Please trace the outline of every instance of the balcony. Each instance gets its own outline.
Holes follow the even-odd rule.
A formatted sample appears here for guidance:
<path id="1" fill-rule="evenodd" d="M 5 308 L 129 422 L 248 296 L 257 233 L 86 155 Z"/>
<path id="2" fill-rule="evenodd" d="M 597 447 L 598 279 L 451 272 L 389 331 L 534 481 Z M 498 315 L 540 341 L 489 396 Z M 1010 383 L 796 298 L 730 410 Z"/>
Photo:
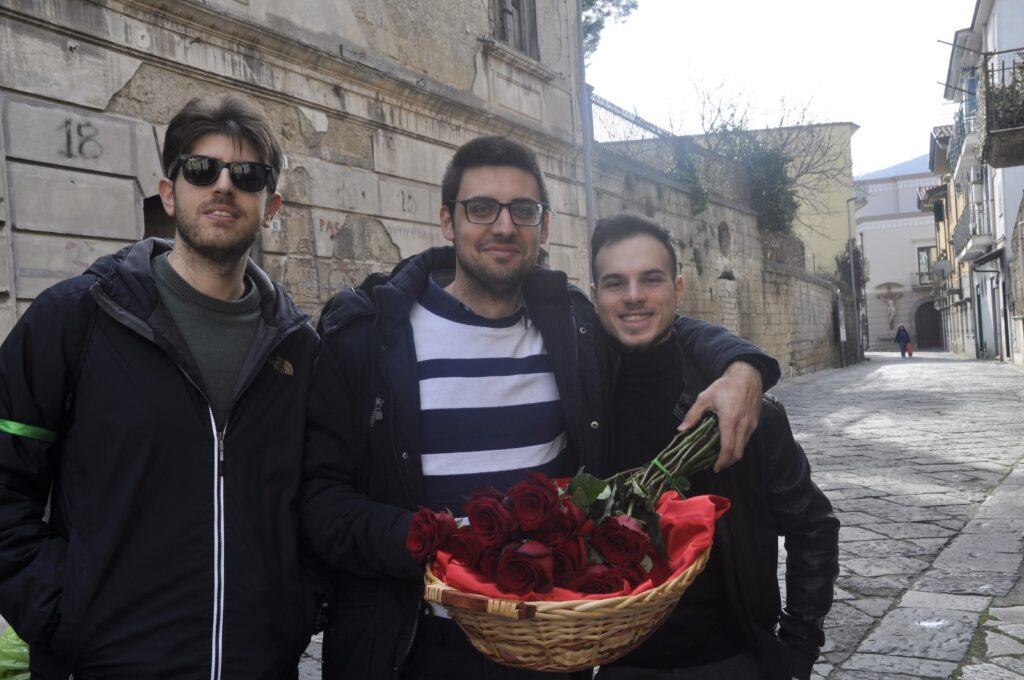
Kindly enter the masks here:
<path id="1" fill-rule="evenodd" d="M 919 290 L 932 289 L 937 280 L 934 274 L 928 271 L 911 272 L 911 285 L 913 290 Z"/>
<path id="2" fill-rule="evenodd" d="M 971 204 L 961 215 L 954 230 L 953 239 L 953 248 L 959 261 L 968 262 L 975 260 L 989 248 L 993 241 L 991 232 L 984 218 L 984 214 L 979 204 Z"/>
<path id="3" fill-rule="evenodd" d="M 954 117 L 954 123 L 947 150 L 947 157 L 949 161 L 950 168 L 958 175 L 962 174 L 958 166 L 960 159 L 965 156 L 969 159 L 977 144 L 976 122 L 977 100 L 972 96 L 963 102 Z"/>
<path id="4" fill-rule="evenodd" d="M 979 100 L 979 118 L 982 122 L 978 135 L 978 141 L 982 148 L 982 159 L 993 167 L 1000 168 L 1024 165 L 1024 51 L 1011 55 L 995 55 L 985 59 L 983 65 L 982 91 Z"/>

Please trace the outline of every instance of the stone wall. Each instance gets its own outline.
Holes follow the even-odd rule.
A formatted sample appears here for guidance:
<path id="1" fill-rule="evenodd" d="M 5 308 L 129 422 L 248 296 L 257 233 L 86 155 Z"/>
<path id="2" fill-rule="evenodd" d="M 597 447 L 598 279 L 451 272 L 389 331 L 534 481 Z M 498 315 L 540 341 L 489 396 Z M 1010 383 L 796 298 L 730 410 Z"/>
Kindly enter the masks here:
<path id="1" fill-rule="evenodd" d="M 651 217 L 668 228 L 676 242 L 677 257 L 686 288 L 679 312 L 723 325 L 765 349 L 780 362 L 784 376 L 792 376 L 839 365 L 840 357 L 833 326 L 835 291 L 829 282 L 803 272 L 802 244 L 797 238 L 776 236 L 766 245 L 757 229 L 755 214 L 747 207 L 712 193 L 705 209 L 694 216 L 694 200 L 689 189 L 617 154 L 597 153 L 596 158 L 595 194 L 598 216 L 628 210 Z M 791 258 L 790 265 L 766 259 L 766 251 L 779 259 Z M 851 344 L 855 333 L 851 311 L 847 316 Z"/>
<path id="2" fill-rule="evenodd" d="M 146 235 L 167 235 L 167 221 L 154 197 L 161 173 L 159 152 L 166 123 L 191 97 L 238 92 L 265 110 L 289 160 L 279 185 L 285 201 L 277 219 L 260 233 L 253 256 L 314 318 L 331 294 L 426 247 L 444 243 L 438 224 L 441 174 L 454 149 L 478 135 L 503 134 L 520 140 L 537 151 L 557 213 L 545 251 L 548 263 L 585 287 L 589 281 L 580 124 L 576 100 L 575 1 L 537 2 L 538 60 L 495 41 L 494 3 L 409 3 L 396 0 L 184 0 L 170 4 L 164 0 L 0 0 L 0 280 L 0 338 L 40 291 L 59 280 L 81 273 L 92 261 Z M 754 215 L 741 198 L 710 193 L 706 208 L 697 211 L 688 189 L 643 166 L 598 149 L 595 153 L 596 212 L 600 216 L 627 209 L 655 217 L 673 232 L 687 290 L 681 312 L 726 325 L 779 357 L 788 375 L 826 366 L 819 345 L 830 334 L 830 299 L 809 280 L 765 265 Z"/>

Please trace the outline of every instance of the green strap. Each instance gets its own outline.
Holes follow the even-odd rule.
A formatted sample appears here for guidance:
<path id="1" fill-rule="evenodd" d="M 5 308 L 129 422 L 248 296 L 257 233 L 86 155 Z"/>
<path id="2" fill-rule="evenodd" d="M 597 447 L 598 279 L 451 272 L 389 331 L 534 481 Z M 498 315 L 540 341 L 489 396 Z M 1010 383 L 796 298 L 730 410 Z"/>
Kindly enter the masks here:
<path id="1" fill-rule="evenodd" d="M 657 468 L 667 475 L 669 479 L 674 481 L 673 475 L 656 457 L 652 462 Z"/>
<path id="2" fill-rule="evenodd" d="M 51 443 L 57 441 L 58 436 L 55 432 L 41 428 L 12 421 L 0 419 L 0 431 L 6 432 L 13 435 L 27 437 Z"/>

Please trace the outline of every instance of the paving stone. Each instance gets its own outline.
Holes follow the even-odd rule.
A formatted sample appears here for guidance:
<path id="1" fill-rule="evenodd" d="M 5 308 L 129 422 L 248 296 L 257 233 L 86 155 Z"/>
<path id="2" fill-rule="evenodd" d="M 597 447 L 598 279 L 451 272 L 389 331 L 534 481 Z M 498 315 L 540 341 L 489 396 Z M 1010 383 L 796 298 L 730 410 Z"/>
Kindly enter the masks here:
<path id="1" fill-rule="evenodd" d="M 989 663 L 965 666 L 962 670 L 960 676 L 961 680 L 1020 680 L 1021 676 L 1014 672 L 1004 669 L 997 665 Z"/>
<path id="2" fill-rule="evenodd" d="M 841 565 L 854 574 L 865 576 L 900 575 L 913 574 L 918 574 L 928 567 L 928 563 L 921 560 L 909 557 L 893 556 L 895 557 L 869 558 L 857 558 L 846 560 L 845 564 Z"/>
<path id="3" fill-rule="evenodd" d="M 996 572 L 1009 573 L 1015 576 L 1018 572 L 1021 564 L 1021 555 L 1017 553 L 1005 553 L 992 550 L 964 549 L 954 543 L 942 551 L 932 564 L 937 568 L 952 570 L 961 568 L 977 572 Z"/>
<path id="4" fill-rule="evenodd" d="M 1019 656 L 1024 655 L 1024 644 L 1015 639 L 994 630 L 988 629 L 985 634 L 985 638 L 986 652 L 988 657 L 1009 656 L 1007 655 Z"/>
<path id="5" fill-rule="evenodd" d="M 981 613 L 988 605 L 991 598 L 981 596 L 955 595 L 940 593 L 925 592 L 917 590 L 913 590 L 905 593 L 899 603 L 899 607 L 907 607 L 942 610 L 947 609 Z"/>
<path id="6" fill-rule="evenodd" d="M 887 677 L 893 677 L 887 674 L 901 673 L 911 677 L 928 678 L 946 678 L 956 669 L 956 664 L 935 660 L 889 655 L 863 654 L 853 654 L 843 665 L 843 670 L 858 670 L 885 673 Z"/>
<path id="7" fill-rule="evenodd" d="M 989 609 L 990 621 L 1009 623 L 1024 623 L 1024 606 L 998 607 L 993 606 Z"/>
<path id="8" fill-rule="evenodd" d="M 883 655 L 903 656 L 954 662 L 959 662 L 967 649 L 979 617 L 974 613 L 951 610 L 941 610 L 917 608 L 897 608 L 886 614 L 878 625 L 860 646 L 858 651 Z"/>
<path id="9" fill-rule="evenodd" d="M 939 569 L 934 569 L 923 575 L 915 582 L 914 587 L 920 590 L 931 592 L 945 592 L 955 594 L 968 594 L 992 596 L 1004 595 L 1014 585 L 1018 577 L 1016 574 L 989 572 L 953 573 Z"/>
<path id="10" fill-rule="evenodd" d="M 893 599 L 889 598 L 873 597 L 850 600 L 849 605 L 866 614 L 874 619 L 880 618 L 893 604 Z"/>
<path id="11" fill-rule="evenodd" d="M 932 523 L 900 522 L 889 522 L 882 524 L 864 524 L 863 528 L 894 538 L 947 538 L 955 534 L 954 530 Z M 839 517 L 843 520 L 844 516 Z"/>

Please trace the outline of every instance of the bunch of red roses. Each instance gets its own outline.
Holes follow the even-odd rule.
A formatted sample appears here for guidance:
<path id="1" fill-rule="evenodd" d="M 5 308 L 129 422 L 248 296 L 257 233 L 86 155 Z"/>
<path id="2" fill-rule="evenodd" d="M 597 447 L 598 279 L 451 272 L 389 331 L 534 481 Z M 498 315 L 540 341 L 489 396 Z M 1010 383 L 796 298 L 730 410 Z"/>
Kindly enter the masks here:
<path id="1" fill-rule="evenodd" d="M 529 472 L 526 479 L 516 484 L 504 494 L 492 488 L 476 491 L 463 505 L 469 524 L 458 528 L 451 513 L 422 508 L 415 513 L 407 542 L 409 551 L 419 560 L 433 555 L 438 549 L 446 551 L 467 567 L 494 581 L 501 590 L 510 593 L 547 592 L 557 586 L 584 593 L 606 593 L 620 590 L 624 579 L 634 586 L 645 580 L 655 554 L 651 539 L 635 518 L 623 514 L 607 515 L 597 524 L 572 498 L 573 482 L 563 488 L 541 473 Z"/>
<path id="2" fill-rule="evenodd" d="M 685 476 L 709 466 L 717 459 L 718 429 L 713 417 L 707 419 L 692 432 L 678 437 L 648 465 L 602 481 L 581 471 L 563 486 L 537 472 L 527 472 L 527 478 L 502 493 L 490 487 L 474 492 L 463 506 L 469 524 L 458 527 L 452 513 L 420 508 L 414 515 L 405 546 L 421 562 L 442 550 L 470 569 L 495 583 L 502 591 L 510 594 L 545 593 L 555 586 L 586 594 L 614 593 L 622 589 L 624 580 L 633 588 L 647 579 L 655 560 L 665 554 L 654 504 L 665 490 L 676 489 L 682 496 L 688 485 Z"/>

